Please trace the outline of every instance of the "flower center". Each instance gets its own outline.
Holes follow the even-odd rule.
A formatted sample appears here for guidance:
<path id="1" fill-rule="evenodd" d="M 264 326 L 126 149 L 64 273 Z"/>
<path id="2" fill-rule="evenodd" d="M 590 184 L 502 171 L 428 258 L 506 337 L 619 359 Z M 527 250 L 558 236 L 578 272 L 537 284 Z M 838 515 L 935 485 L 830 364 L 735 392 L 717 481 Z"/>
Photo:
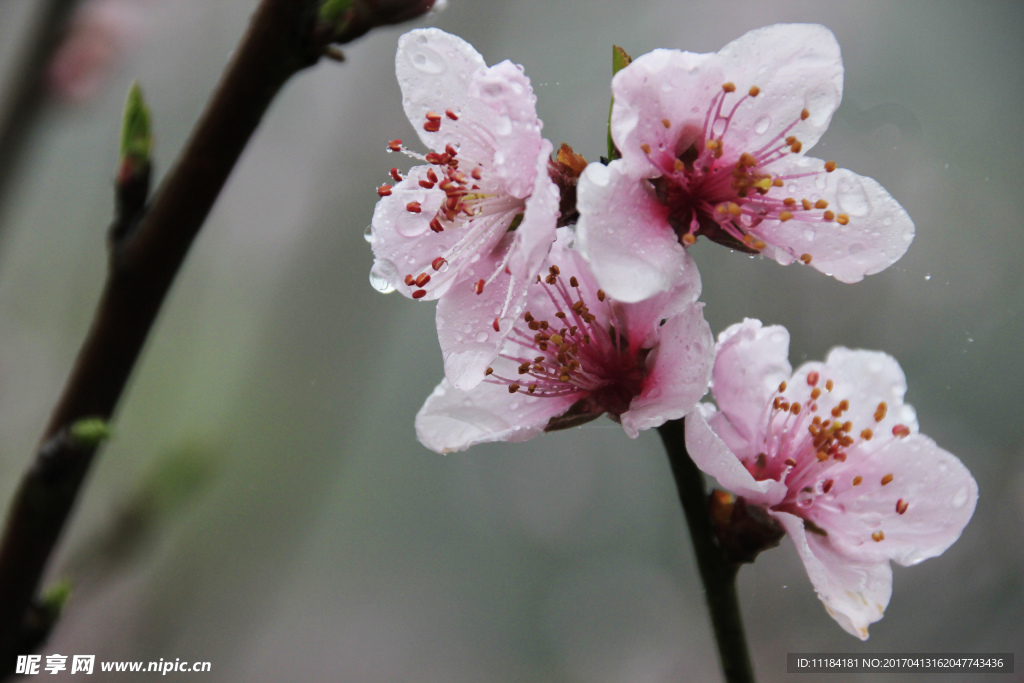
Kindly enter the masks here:
<path id="1" fill-rule="evenodd" d="M 607 412 L 615 418 L 627 410 L 632 399 L 640 393 L 647 350 L 631 349 L 613 301 L 600 289 L 596 291 L 597 305 L 606 307 L 607 329 L 591 310 L 574 275 L 568 279 L 568 288 L 557 265 L 553 265 L 544 279 L 539 276 L 534 286 L 542 287 L 556 311 L 551 320 L 535 318 L 528 310 L 516 323 L 509 337 L 517 353 L 501 353 L 501 357 L 518 364 L 518 378 L 504 377 L 488 368 L 485 381 L 507 385 L 510 393 L 522 392 L 528 395 L 553 398 L 584 394 L 579 410 L 594 416 Z"/>
<path id="2" fill-rule="evenodd" d="M 426 162 L 431 166 L 417 184 L 426 190 L 437 189 L 445 193 L 444 201 L 429 222 L 430 231 L 437 233 L 468 226 L 463 235 L 449 248 L 416 265 L 404 278 L 405 285 L 412 289 L 411 298 L 418 299 L 426 295 L 428 286 L 437 271 L 446 270 L 455 262 L 467 259 L 477 252 L 494 232 L 493 225 L 487 221 L 473 221 L 478 218 L 501 213 L 519 214 L 525 207 L 525 202 L 495 188 L 487 176 L 485 166 L 478 161 L 460 159 L 457 146 L 451 142 L 446 143 L 443 152 L 432 152 L 422 156 L 403 147 L 401 139 L 389 141 L 389 152 L 404 152 L 408 155 Z M 443 115 L 427 111 L 423 128 L 430 132 L 438 132 L 445 117 L 454 121 L 461 117 L 449 108 Z M 412 201 L 406 204 L 406 211 L 415 214 L 422 213 L 423 207 L 419 201 Z M 392 193 L 392 186 L 385 184 L 377 188 L 378 196 L 385 197 Z M 389 175 L 399 183 L 403 178 L 397 168 L 392 168 Z M 460 132 L 466 135 L 475 135 L 473 126 L 465 126 Z"/>
<path id="3" fill-rule="evenodd" d="M 811 114 L 807 109 L 762 147 L 755 150 L 739 150 L 730 141 L 733 120 L 742 103 L 760 94 L 760 88 L 752 86 L 747 93 L 736 98 L 736 86 L 728 81 L 713 98 L 706 113 L 703 128 L 698 132 L 681 130 L 674 150 L 654 150 L 646 143 L 640 147 L 663 175 L 652 181 L 658 200 L 669 210 L 669 222 L 684 246 L 690 246 L 701 235 L 731 248 L 750 253 L 758 253 L 768 245 L 760 227 L 764 220 L 787 221 L 797 217 L 804 222 L 837 222 L 846 226 L 850 217 L 830 211 L 826 200 L 784 196 L 789 181 L 819 175 L 821 171 L 799 172 L 773 172 L 772 165 L 790 154 L 800 154 L 803 143 L 790 132 Z M 792 253 L 793 257 L 809 263 L 811 255 Z M 830 160 L 824 166 L 824 172 L 833 172 L 837 165 Z M 668 129 L 673 123 L 664 118 L 661 123 Z M 726 113 L 726 101 L 735 99 Z"/>
<path id="4" fill-rule="evenodd" d="M 797 387 L 787 392 L 787 382 L 782 382 L 768 407 L 762 449 L 753 461 L 746 462 L 745 466 L 757 480 L 771 479 L 787 483 L 788 496 L 774 508 L 802 517 L 809 531 L 827 535 L 827 531 L 818 526 L 809 518 L 814 508 L 823 506 L 835 510 L 833 502 L 839 493 L 866 483 L 864 477 L 851 468 L 843 468 L 841 476 L 830 476 L 835 463 L 845 463 L 849 456 L 863 458 L 870 454 L 872 447 L 866 444 L 876 437 L 874 430 L 886 417 L 889 405 L 883 401 L 878 404 L 873 415 L 873 424 L 858 431 L 852 421 L 842 419 L 851 408 L 847 398 L 840 401 L 829 410 L 819 409 L 819 400 L 824 393 L 831 394 L 835 388 L 834 380 L 828 379 L 822 385 L 819 373 L 814 370 L 807 375 L 805 387 Z M 891 428 L 892 438 L 904 438 L 912 433 L 906 425 L 896 424 Z M 894 480 L 894 475 L 888 472 L 870 485 L 885 487 Z M 901 497 L 895 504 L 895 512 L 902 515 L 908 510 L 909 503 Z M 884 533 L 879 528 L 871 537 L 876 543 L 884 539 Z M 879 448 L 885 444 L 887 435 L 882 434 L 874 447 Z M 792 400 L 803 397 L 803 403 Z"/>

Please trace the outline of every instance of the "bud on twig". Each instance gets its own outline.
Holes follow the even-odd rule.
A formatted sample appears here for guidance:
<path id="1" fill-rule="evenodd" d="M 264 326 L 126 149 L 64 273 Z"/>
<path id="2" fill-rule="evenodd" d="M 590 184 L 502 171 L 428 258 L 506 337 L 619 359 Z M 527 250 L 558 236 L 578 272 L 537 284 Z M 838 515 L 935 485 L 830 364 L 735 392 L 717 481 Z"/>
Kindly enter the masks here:
<path id="1" fill-rule="evenodd" d="M 119 229 L 115 230 L 115 240 L 123 235 L 125 230 L 137 215 L 148 198 L 150 181 L 152 141 L 150 113 L 137 82 L 133 82 L 128 94 L 123 115 L 116 182 L 117 208 Z"/>
<path id="2" fill-rule="evenodd" d="M 322 0 L 314 32 L 314 42 L 326 48 L 331 43 L 344 44 L 356 39 L 375 27 L 400 23 L 425 14 L 435 6 L 435 0 Z"/>
<path id="3" fill-rule="evenodd" d="M 96 446 L 109 439 L 112 433 L 108 423 L 104 420 L 99 418 L 84 418 L 73 423 L 69 430 L 69 435 L 75 445 L 89 447 Z"/>

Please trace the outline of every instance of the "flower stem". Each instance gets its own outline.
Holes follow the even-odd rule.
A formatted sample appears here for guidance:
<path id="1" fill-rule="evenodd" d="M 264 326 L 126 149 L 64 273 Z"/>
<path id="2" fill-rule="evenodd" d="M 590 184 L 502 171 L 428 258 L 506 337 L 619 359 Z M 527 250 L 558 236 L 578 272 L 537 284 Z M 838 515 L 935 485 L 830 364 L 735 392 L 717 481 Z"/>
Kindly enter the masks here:
<path id="1" fill-rule="evenodd" d="M 714 538 L 708 508 L 708 499 L 702 474 L 688 454 L 685 443 L 684 419 L 667 422 L 657 429 L 665 446 L 688 527 L 705 593 L 725 678 L 730 683 L 754 682 L 753 670 L 745 639 L 735 582 L 739 566 L 726 558 Z"/>

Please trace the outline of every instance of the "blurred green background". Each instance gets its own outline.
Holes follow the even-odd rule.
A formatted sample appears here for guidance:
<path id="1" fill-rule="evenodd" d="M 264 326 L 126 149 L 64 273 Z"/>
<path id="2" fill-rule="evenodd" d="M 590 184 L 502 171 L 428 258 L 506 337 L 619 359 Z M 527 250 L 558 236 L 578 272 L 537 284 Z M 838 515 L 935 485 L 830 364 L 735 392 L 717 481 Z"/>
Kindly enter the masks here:
<path id="1" fill-rule="evenodd" d="M 654 433 L 633 441 L 608 420 L 518 445 L 490 445 L 442 457 L 416 443 L 412 417 L 442 374 L 431 305 L 376 293 L 366 279 L 372 257 L 362 236 L 388 169 L 399 160 L 384 151 L 389 138 L 413 139 L 392 68 L 397 36 L 409 26 L 374 32 L 346 49 L 347 63 L 322 63 L 287 86 L 246 152 L 185 265 L 122 404 L 113 440 L 96 465 L 49 576 L 71 578 L 77 587 L 44 653 L 95 654 L 102 660 L 210 660 L 217 681 L 708 681 L 719 677 L 705 607 L 666 458 Z M 960 541 L 941 557 L 912 568 L 895 567 L 894 599 L 865 644 L 847 635 L 825 614 L 788 539 L 740 573 L 741 601 L 759 679 L 786 681 L 786 652 L 1012 652 L 1024 643 L 1024 399 L 1021 162 L 1024 158 L 1024 4 L 1016 0 L 694 1 L 451 1 L 446 10 L 420 20 L 467 38 L 491 64 L 506 58 L 523 65 L 534 86 L 546 136 L 595 160 L 604 150 L 612 43 L 637 56 L 659 46 L 711 52 L 750 29 L 777 22 L 820 22 L 837 34 L 846 66 L 845 99 L 813 154 L 877 179 L 907 208 L 918 228 L 911 250 L 895 267 L 851 287 L 807 269 L 751 259 L 702 242 L 693 250 L 703 275 L 707 317 L 715 333 L 746 316 L 786 325 L 793 335 L 792 361 L 820 358 L 834 345 L 883 349 L 901 361 L 923 431 L 963 460 L 981 486 L 977 512 Z M 145 24 L 97 96 L 74 105 L 53 103 L 41 115 L 0 222 L 0 499 L 6 507 L 90 320 L 103 278 L 121 104 L 131 79 L 140 79 L 153 112 L 158 174 L 171 164 L 244 28 L 256 0 L 137 0 Z M 35 6 L 31 0 L 0 1 L 0 74 L 6 84 Z"/>

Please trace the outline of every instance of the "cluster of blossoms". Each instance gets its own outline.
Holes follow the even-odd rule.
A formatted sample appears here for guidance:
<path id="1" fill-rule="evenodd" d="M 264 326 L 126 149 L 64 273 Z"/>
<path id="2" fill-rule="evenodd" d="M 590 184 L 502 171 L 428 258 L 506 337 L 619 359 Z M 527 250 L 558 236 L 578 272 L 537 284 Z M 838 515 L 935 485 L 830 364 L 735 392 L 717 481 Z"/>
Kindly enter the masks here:
<path id="1" fill-rule="evenodd" d="M 376 259 L 370 276 L 416 300 L 438 300 L 436 322 L 446 375 L 415 418 L 421 443 L 443 454 L 484 442 L 528 440 L 544 431 L 573 427 L 606 414 L 631 435 L 685 416 L 687 445 L 694 463 L 747 502 L 760 507 L 791 536 L 826 609 L 848 632 L 866 639 L 868 625 L 881 618 L 891 593 L 890 559 L 907 565 L 940 554 L 957 539 L 973 513 L 978 488 L 959 460 L 919 433 L 912 408 L 902 403 L 906 385 L 898 363 L 885 353 L 835 348 L 824 363 L 807 363 L 794 373 L 788 363 L 788 332 L 750 320 L 725 330 L 716 345 L 699 301 L 700 277 L 687 249 L 701 236 L 735 250 L 768 256 L 784 265 L 799 261 L 845 282 L 856 282 L 898 261 L 913 240 L 914 226 L 904 209 L 874 180 L 803 154 L 820 139 L 841 99 L 843 70 L 837 43 L 829 30 L 817 25 L 776 25 L 751 32 L 711 55 L 660 49 L 636 59 L 613 77 L 610 133 L 617 153 L 611 162 L 587 164 L 565 144 L 552 160 L 553 145 L 542 137 L 531 85 L 520 67 L 506 61 L 490 67 L 467 42 L 436 29 L 415 30 L 400 38 L 396 66 L 405 111 L 429 153 L 420 156 L 396 138 L 388 148 L 425 162 L 403 172 L 396 167 L 379 190 L 370 239 Z M 698 403 L 711 387 L 716 405 Z"/>

